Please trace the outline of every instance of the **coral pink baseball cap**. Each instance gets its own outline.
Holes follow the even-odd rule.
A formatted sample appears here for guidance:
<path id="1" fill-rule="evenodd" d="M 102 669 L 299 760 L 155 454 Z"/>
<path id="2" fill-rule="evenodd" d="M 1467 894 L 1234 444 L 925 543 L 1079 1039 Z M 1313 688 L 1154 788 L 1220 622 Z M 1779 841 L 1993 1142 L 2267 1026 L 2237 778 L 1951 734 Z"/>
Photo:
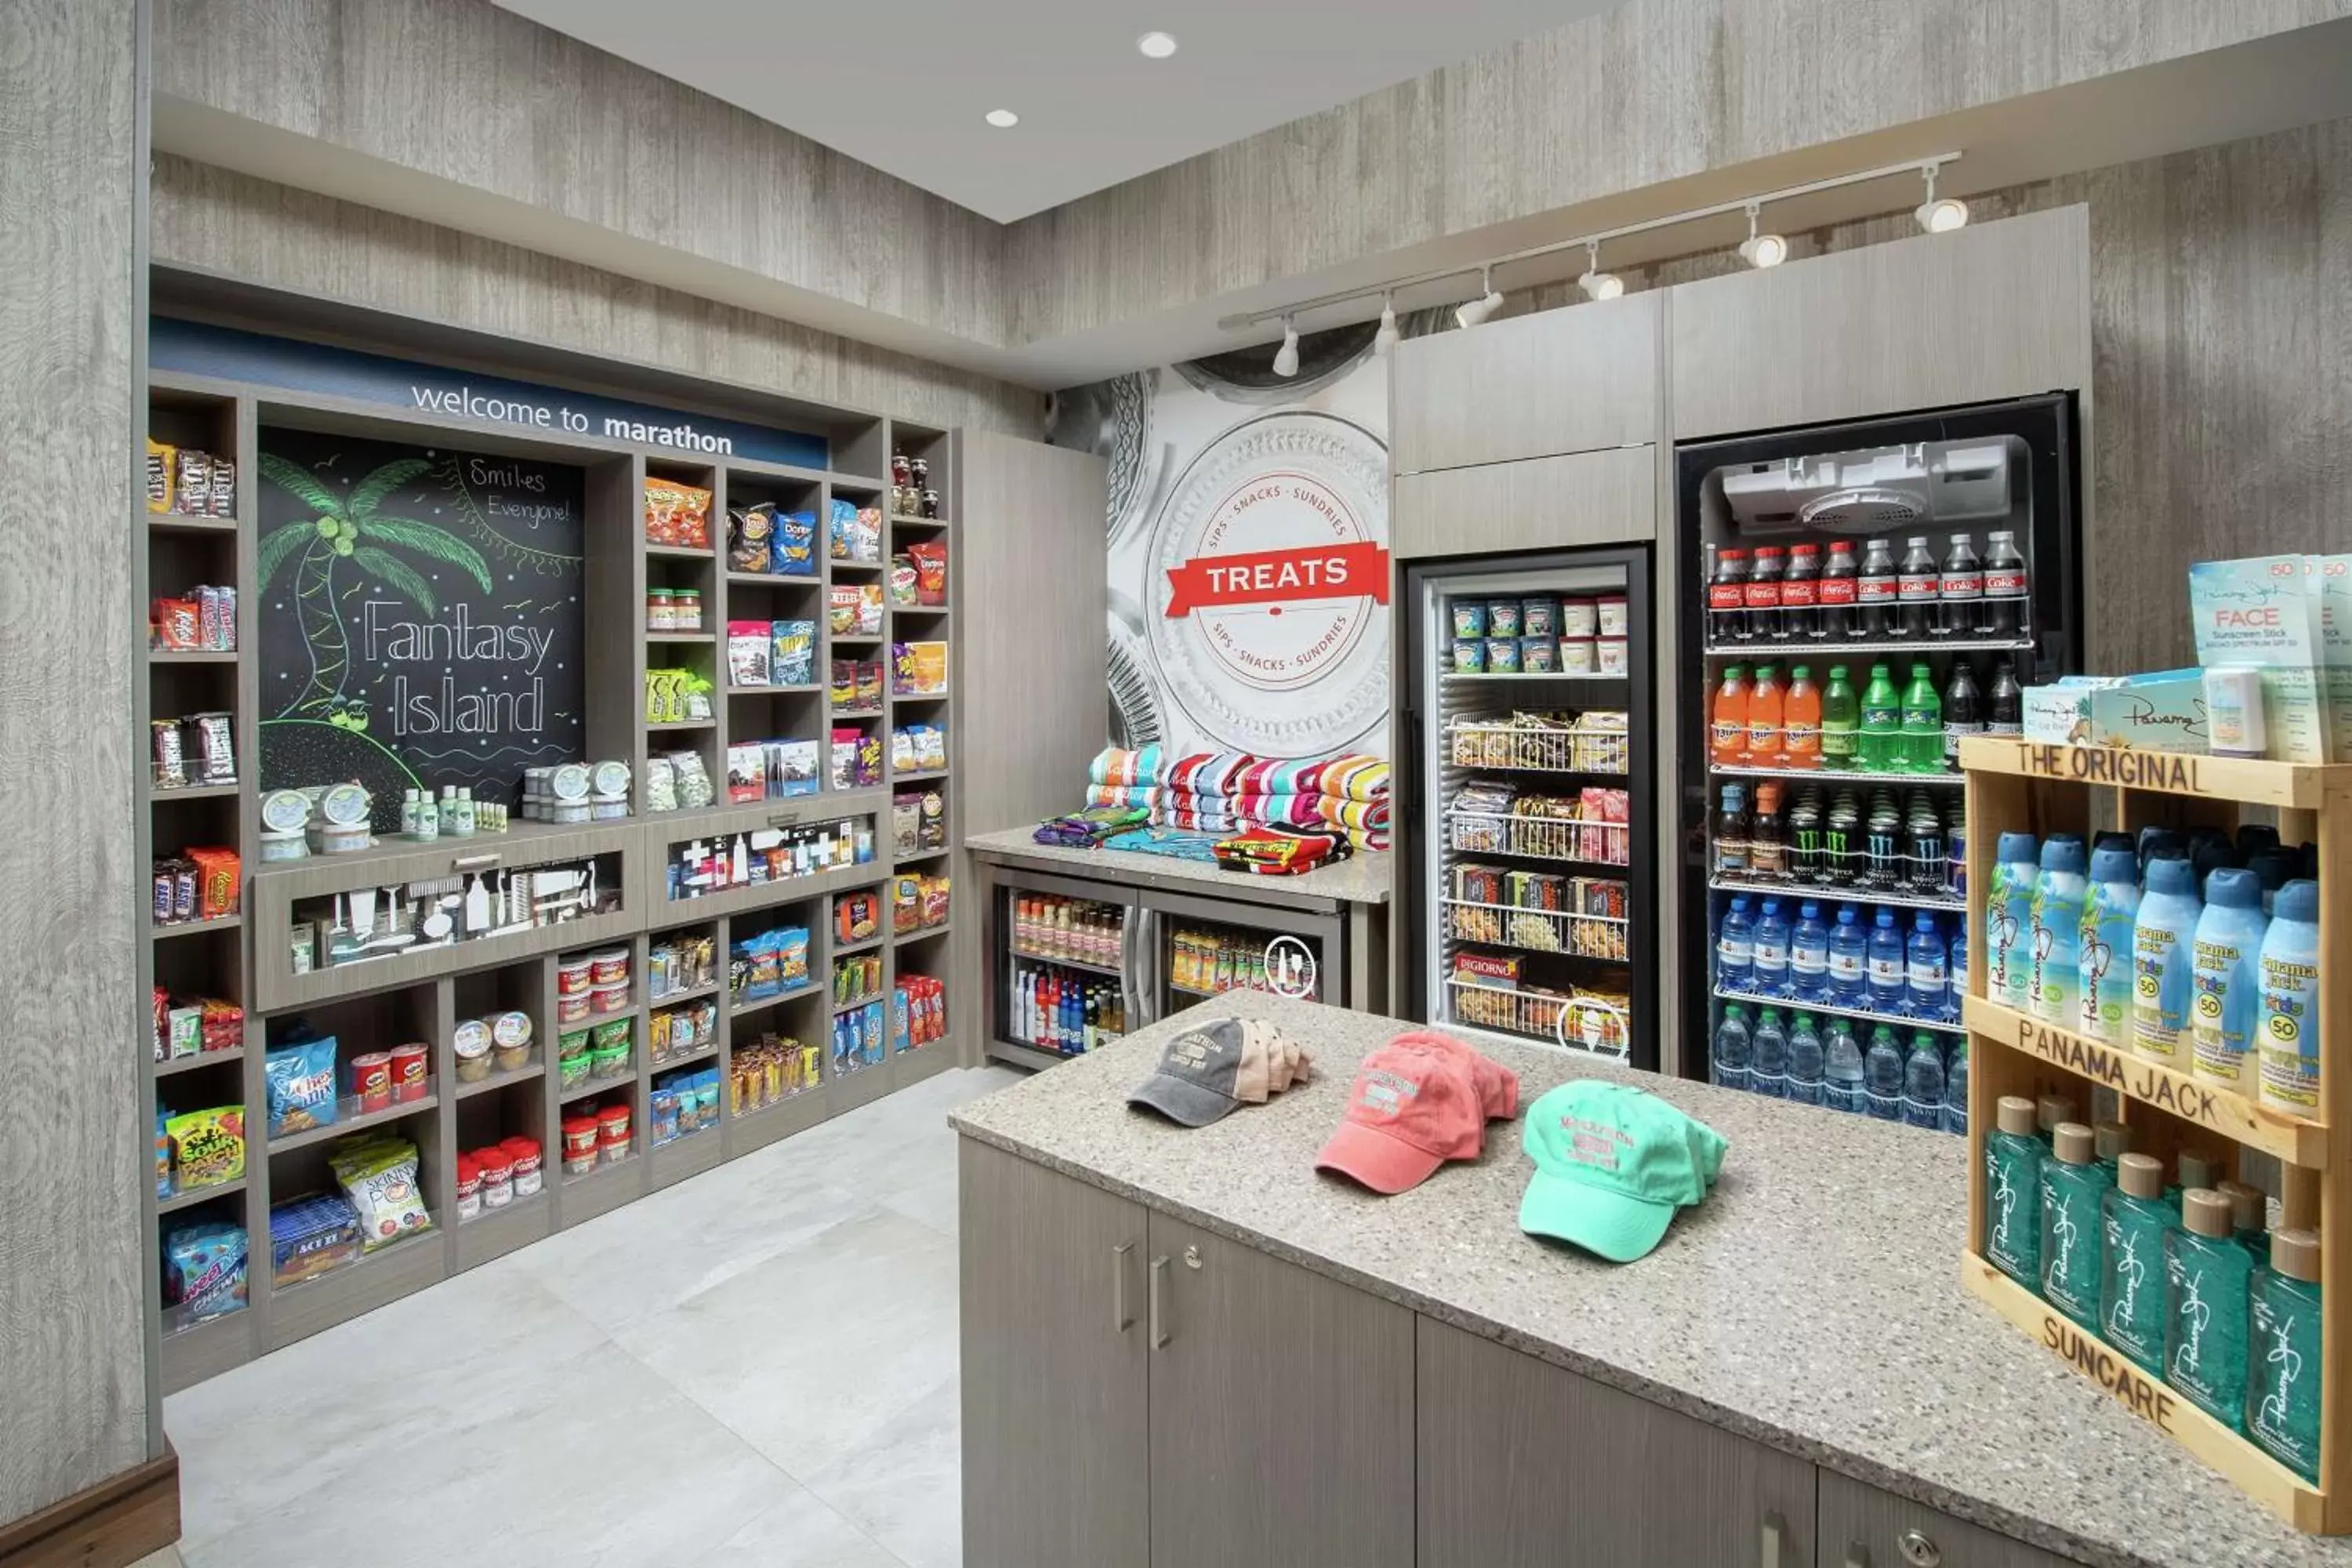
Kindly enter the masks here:
<path id="1" fill-rule="evenodd" d="M 1461 1057 L 1443 1049 L 1398 1039 L 1365 1058 L 1353 1084 L 1344 1120 L 1316 1158 L 1317 1168 L 1337 1172 L 1386 1195 L 1402 1193 L 1426 1179 L 1448 1160 L 1475 1158 L 1482 1151 L 1486 1114 L 1471 1068 Z"/>
<path id="2" fill-rule="evenodd" d="M 1517 1114 L 1520 1084 L 1517 1074 L 1459 1039 L 1433 1030 L 1414 1030 L 1397 1036 L 1390 1044 L 1426 1047 L 1454 1057 L 1468 1066 L 1485 1116 L 1487 1120 L 1509 1120 Z"/>

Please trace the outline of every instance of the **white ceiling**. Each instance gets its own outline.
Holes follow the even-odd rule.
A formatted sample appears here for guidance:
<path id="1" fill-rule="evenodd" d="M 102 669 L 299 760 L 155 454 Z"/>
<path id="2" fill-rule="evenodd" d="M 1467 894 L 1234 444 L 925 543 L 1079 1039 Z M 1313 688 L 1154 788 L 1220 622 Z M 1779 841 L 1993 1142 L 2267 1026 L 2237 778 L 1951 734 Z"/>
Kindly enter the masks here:
<path id="1" fill-rule="evenodd" d="M 1423 72 L 1612 7 L 1616 0 L 496 0 L 506 8 L 719 98 L 1000 222 L 1010 222 Z M 1180 40 L 1173 58 L 1148 61 L 1134 46 L 1140 34 L 1157 28 Z M 1001 107 L 1022 116 L 1012 131 L 992 130 L 982 117 Z"/>

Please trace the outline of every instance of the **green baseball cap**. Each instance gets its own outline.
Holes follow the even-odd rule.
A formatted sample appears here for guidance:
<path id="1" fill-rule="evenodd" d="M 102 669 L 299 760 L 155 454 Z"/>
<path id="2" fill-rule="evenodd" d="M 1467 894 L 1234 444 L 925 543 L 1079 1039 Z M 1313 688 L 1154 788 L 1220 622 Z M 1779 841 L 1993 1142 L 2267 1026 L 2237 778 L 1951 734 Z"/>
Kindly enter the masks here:
<path id="1" fill-rule="evenodd" d="M 1718 1173 L 1727 1144 L 1723 1136 L 1646 1090 L 1598 1079 L 1562 1083 L 1538 1099 L 1527 1110 L 1522 1144 L 1536 1167 L 1520 1208 L 1519 1224 L 1526 1233 L 1567 1240 L 1615 1262 L 1632 1262 L 1657 1247 L 1678 1207 L 1700 1203 Z"/>

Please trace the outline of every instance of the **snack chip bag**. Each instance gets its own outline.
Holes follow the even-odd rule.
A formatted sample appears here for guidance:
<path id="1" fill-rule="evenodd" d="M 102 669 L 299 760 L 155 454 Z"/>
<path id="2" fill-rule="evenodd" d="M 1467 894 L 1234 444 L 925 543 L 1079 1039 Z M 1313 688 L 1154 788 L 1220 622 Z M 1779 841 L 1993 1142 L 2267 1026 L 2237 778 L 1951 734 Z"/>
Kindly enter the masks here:
<path id="1" fill-rule="evenodd" d="M 165 1132 L 173 1151 L 174 1188 L 182 1193 L 238 1180 L 245 1173 L 247 1147 L 244 1128 L 244 1108 L 240 1105 L 180 1114 L 166 1119 Z"/>
<path id="2" fill-rule="evenodd" d="M 729 513 L 729 566 L 730 571 L 766 574 L 773 568 L 776 531 L 775 510 L 772 503 L 762 503 Z"/>
<path id="3" fill-rule="evenodd" d="M 773 556 L 773 572 L 778 574 L 794 576 L 814 576 L 817 571 L 816 544 L 816 521 L 814 512 L 776 513 L 776 531 Z"/>
<path id="4" fill-rule="evenodd" d="M 268 1134 L 275 1137 L 335 1124 L 338 1114 L 337 1085 L 338 1041 L 332 1035 L 269 1049 L 264 1058 Z"/>
<path id="5" fill-rule="evenodd" d="M 166 1232 L 163 1241 L 164 1304 L 179 1310 L 183 1326 L 235 1311 L 247 1304 L 247 1238 L 244 1227 L 236 1224 L 200 1221 L 177 1225 Z"/>
<path id="6" fill-rule="evenodd" d="M 651 543 L 694 548 L 709 548 L 709 516 L 713 492 L 665 479 L 648 477 L 644 483 L 644 506 L 646 538 Z"/>
<path id="7" fill-rule="evenodd" d="M 917 573 L 917 603 L 928 606 L 945 606 L 948 598 L 947 551 L 944 542 L 925 542 L 910 545 L 906 552 L 911 558 Z"/>
<path id="8" fill-rule="evenodd" d="M 431 1228 L 432 1223 L 417 1178 L 419 1161 L 416 1146 L 404 1141 L 362 1136 L 337 1146 L 330 1154 L 330 1163 L 359 1219 L 363 1251 L 372 1251 L 404 1237 Z"/>

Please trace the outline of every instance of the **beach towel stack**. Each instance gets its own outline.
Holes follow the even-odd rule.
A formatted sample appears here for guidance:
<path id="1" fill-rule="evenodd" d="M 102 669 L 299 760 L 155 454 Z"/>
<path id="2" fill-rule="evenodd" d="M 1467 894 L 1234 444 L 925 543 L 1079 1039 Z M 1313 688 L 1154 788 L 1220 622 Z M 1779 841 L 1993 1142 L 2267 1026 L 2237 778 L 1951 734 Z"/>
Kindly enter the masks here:
<path id="1" fill-rule="evenodd" d="M 1107 747 L 1090 763 L 1089 781 L 1085 805 L 1089 807 L 1140 810 L 1155 814 L 1160 803 L 1160 775 L 1165 761 L 1162 747 L 1152 745 L 1138 749 Z"/>
<path id="2" fill-rule="evenodd" d="M 1213 833 L 1244 833 L 1271 826 L 1341 833 L 1357 848 L 1386 849 L 1390 845 L 1389 764 L 1381 759 L 1356 754 L 1305 761 L 1266 760 L 1228 751 L 1176 759 L 1160 773 L 1159 798 L 1151 808 L 1156 824 Z"/>

